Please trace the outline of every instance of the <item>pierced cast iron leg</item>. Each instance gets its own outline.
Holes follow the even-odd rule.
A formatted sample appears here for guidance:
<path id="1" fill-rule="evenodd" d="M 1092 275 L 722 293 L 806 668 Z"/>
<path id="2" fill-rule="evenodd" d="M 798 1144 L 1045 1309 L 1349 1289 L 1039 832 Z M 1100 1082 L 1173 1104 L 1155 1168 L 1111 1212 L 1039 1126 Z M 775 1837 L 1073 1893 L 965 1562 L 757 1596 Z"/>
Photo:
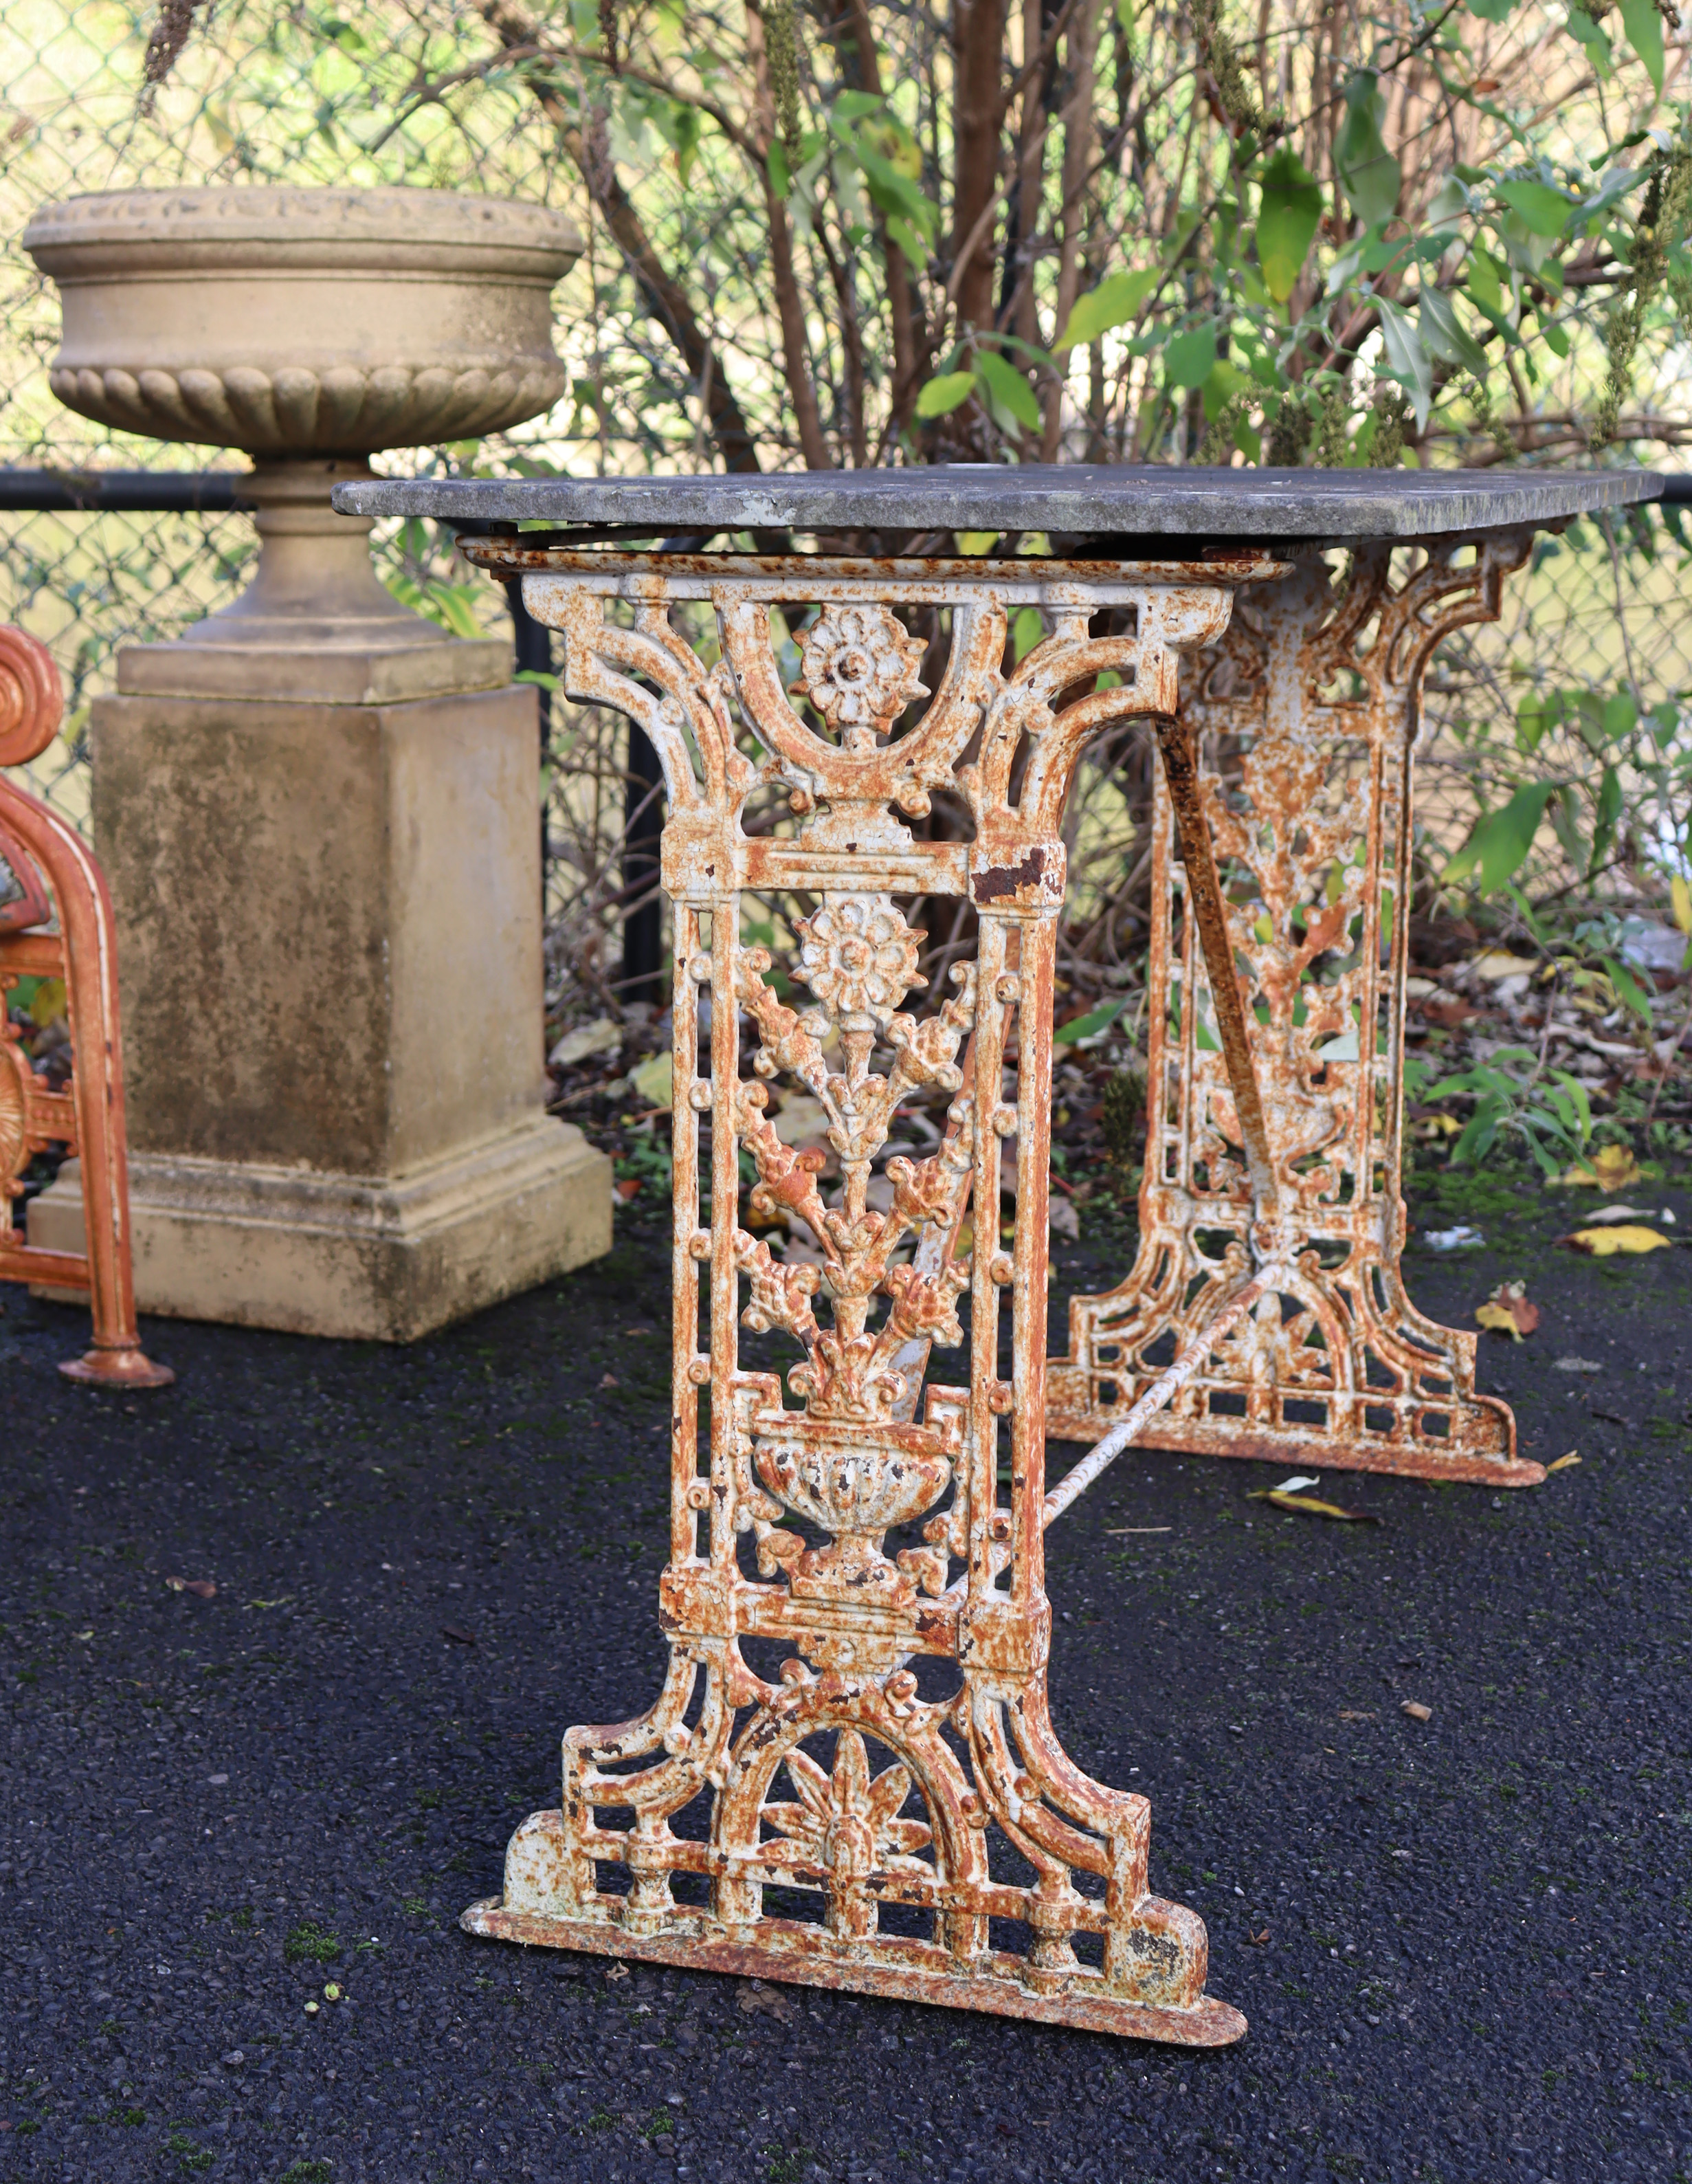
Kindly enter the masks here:
<path id="1" fill-rule="evenodd" d="M 1051 1438 L 1095 1441 L 1105 1435 L 1270 1256 L 1288 1268 L 1157 1416 L 1138 1427 L 1136 1446 L 1506 1485 L 1537 1484 L 1543 1468 L 1517 1458 L 1509 1407 L 1475 1391 L 1476 1334 L 1439 1327 L 1410 1303 L 1400 1270 L 1405 1223 L 1399 1180 L 1411 772 L 1426 663 L 1441 638 L 1461 625 L 1496 618 L 1502 577 L 1527 557 L 1528 535 L 1502 534 L 1466 553 L 1462 540 L 1437 541 L 1412 574 L 1395 577 L 1388 546 L 1361 549 L 1341 584 L 1318 555 L 1243 593 L 1222 640 L 1185 673 L 1179 727 L 1158 724 L 1163 764 L 1155 797 L 1146 1150 L 1138 1258 L 1117 1290 L 1071 1302 L 1069 1352 L 1048 1366 L 1046 1426 Z"/>
<path id="2" fill-rule="evenodd" d="M 1238 2039 L 1244 2020 L 1206 1993 L 1203 1922 L 1150 1893 L 1148 1801 L 1094 1782 L 1066 1755 L 1048 1716 L 1044 1415 L 1053 968 L 1065 882 L 1062 811 L 1082 749 L 1123 713 L 1173 711 L 1176 654 L 1221 635 L 1229 579 L 1206 567 L 618 557 L 528 549 L 528 608 L 562 633 L 566 688 L 629 713 L 661 755 L 669 801 L 661 867 L 673 910 L 674 1323 L 671 1558 L 659 1590 L 671 1669 L 655 1705 L 628 1722 L 566 1732 L 560 1803 L 529 1818 L 510 1841 L 503 1895 L 464 1914 L 471 1931 L 1202 2045 Z M 932 896 L 973 905 L 979 944 L 937 1008 L 910 1011 L 920 941 L 899 905 Z M 926 648 L 890 608 L 949 610 L 952 650 L 940 688 L 913 729 L 894 738 Z M 916 841 L 897 814 L 921 815 L 943 783 L 969 801 L 972 843 Z M 748 944 L 742 901 L 785 905 L 790 998 L 776 992 L 771 947 Z M 1007 616 L 1024 604 L 1044 608 L 1052 634 L 1006 674 Z M 945 1111 L 939 1145 L 918 1159 L 888 1143 L 911 1106 Z M 771 1091 L 816 1103 L 827 1145 L 783 1141 Z M 922 1384 L 931 1353 L 960 1345 L 966 1298 L 972 1361 L 966 1384 Z M 799 647 L 798 711 L 777 669 L 770 616 L 779 606 Z M 1133 636 L 1091 638 L 1090 617 L 1103 605 L 1130 610 Z M 743 1328 L 795 1361 L 785 1377 L 741 1353 Z M 1001 1162 L 1014 1146 L 1015 1236 L 1001 1240 Z M 754 1167 L 754 1234 L 739 1225 L 739 1166 Z M 999 1378 L 1000 1326 L 1009 1309 L 1011 1373 Z M 1023 1862 L 1016 1880 L 999 1872 L 1007 1841 Z M 684 631 L 721 646 L 709 668 Z M 955 1249 L 967 1211 L 975 1245 Z"/>

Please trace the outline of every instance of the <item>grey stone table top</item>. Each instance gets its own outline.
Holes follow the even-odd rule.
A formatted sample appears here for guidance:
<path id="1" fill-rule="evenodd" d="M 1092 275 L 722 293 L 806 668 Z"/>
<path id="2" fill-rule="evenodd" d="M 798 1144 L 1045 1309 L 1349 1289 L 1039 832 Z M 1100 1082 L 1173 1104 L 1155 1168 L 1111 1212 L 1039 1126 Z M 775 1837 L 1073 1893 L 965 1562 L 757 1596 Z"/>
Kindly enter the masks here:
<path id="1" fill-rule="evenodd" d="M 1652 500 L 1662 491 L 1660 475 L 1646 471 L 1369 471 L 977 465 L 813 472 L 612 478 L 360 482 L 337 486 L 333 504 L 348 515 L 436 516 L 466 528 L 516 521 L 621 528 L 643 536 L 780 529 L 882 532 L 1036 531 L 1080 537 L 1268 541 L 1399 539 L 1547 524 L 1591 511 Z"/>

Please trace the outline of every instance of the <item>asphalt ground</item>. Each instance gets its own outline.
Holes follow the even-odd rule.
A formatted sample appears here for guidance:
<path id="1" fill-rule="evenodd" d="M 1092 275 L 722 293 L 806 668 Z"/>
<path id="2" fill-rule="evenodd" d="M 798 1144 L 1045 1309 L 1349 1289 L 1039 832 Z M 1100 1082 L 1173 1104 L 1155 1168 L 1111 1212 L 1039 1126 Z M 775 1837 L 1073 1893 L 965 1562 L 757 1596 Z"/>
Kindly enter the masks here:
<path id="1" fill-rule="evenodd" d="M 405 1351 L 157 1323 L 146 1340 L 181 1373 L 173 1391 L 122 1401 L 64 1384 L 53 1367 L 81 1346 L 80 1315 L 6 1291 L 0 1340 L 6 1453 L 0 1467 L 0 2178 L 404 2184 L 485 2177 L 784 2184 L 987 2179 L 1615 2180 L 1692 2174 L 1688 1747 L 1689 1255 L 1592 1263 L 1550 1248 L 1577 1200 L 1499 1170 L 1422 1198 L 1425 1223 L 1478 1221 L 1488 1249 L 1408 1262 L 1417 1301 L 1461 1324 L 1498 1279 L 1524 1276 L 1545 1318 L 1528 1342 L 1486 1339 L 1483 1383 L 1517 1402 L 1526 1453 L 1582 1456 L 1538 1490 L 1500 1494 L 1327 1473 L 1322 1491 L 1383 1521 L 1351 1526 L 1279 1513 L 1247 1495 L 1278 1479 L 1262 1466 L 1158 1456 L 1127 1459 L 1049 1536 L 1055 1718 L 1069 1749 L 1096 1776 L 1151 1797 L 1153 1885 L 1206 1918 L 1212 1990 L 1250 2020 L 1237 2048 L 1189 2052 L 970 2015 L 520 1949 L 465 1936 L 455 1914 L 496 1890 L 511 1825 L 555 1795 L 560 1730 L 641 1710 L 661 1677 L 653 1585 L 665 1546 L 665 1260 L 661 1221 L 637 1201 L 610 1259 Z M 1122 1248 L 1092 1219 L 1060 1266 L 1060 1299 Z M 1645 1185 L 1692 1238 L 1692 1190 Z M 1602 1364 L 1597 1375 L 1552 1369 L 1569 1352 Z"/>

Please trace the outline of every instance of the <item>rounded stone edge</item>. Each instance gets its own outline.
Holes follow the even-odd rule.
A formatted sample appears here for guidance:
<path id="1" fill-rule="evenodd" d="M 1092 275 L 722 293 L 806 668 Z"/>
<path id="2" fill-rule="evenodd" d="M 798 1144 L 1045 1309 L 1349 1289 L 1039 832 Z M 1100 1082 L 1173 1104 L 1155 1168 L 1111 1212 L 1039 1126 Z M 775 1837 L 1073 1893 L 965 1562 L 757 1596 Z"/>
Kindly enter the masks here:
<path id="1" fill-rule="evenodd" d="M 360 189 L 256 185 L 104 192 L 53 201 L 36 208 L 24 231 L 22 243 L 42 270 L 59 278 L 146 259 L 162 265 L 186 252 L 193 266 L 347 265 L 349 250 L 359 265 L 440 258 L 448 272 L 481 259 L 490 270 L 510 269 L 514 259 L 536 277 L 560 278 L 586 247 L 581 231 L 566 213 L 522 200 L 399 187 Z"/>

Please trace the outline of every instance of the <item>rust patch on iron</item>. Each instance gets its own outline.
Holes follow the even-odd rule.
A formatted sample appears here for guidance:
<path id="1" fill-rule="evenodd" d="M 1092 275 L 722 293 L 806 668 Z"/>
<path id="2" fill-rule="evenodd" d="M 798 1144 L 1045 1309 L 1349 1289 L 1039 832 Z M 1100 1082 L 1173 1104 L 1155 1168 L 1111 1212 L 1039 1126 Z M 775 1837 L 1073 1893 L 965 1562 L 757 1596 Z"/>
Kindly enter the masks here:
<path id="1" fill-rule="evenodd" d="M 1039 885 L 1045 870 L 1046 852 L 1038 846 L 1014 867 L 995 868 L 974 874 L 971 882 L 971 890 L 978 903 L 989 903 L 1018 893 L 1021 889 Z"/>

